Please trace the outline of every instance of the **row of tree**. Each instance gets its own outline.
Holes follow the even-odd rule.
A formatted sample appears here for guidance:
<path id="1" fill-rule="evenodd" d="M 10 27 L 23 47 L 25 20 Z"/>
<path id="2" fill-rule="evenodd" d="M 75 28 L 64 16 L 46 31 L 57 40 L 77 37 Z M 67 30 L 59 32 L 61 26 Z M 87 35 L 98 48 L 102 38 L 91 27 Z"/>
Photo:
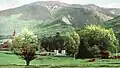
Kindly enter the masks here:
<path id="1" fill-rule="evenodd" d="M 68 35 L 65 35 L 61 36 L 60 33 L 58 33 L 54 36 L 43 38 L 43 40 L 41 42 L 41 46 L 47 50 L 47 51 L 51 51 L 59 48 L 61 49 L 65 49 L 68 55 L 71 56 L 75 56 L 80 58 L 83 57 L 93 57 L 100 54 L 101 51 L 108 51 L 113 53 L 114 52 L 119 51 L 119 44 L 117 39 L 116 38 L 114 33 L 112 29 L 106 29 L 100 26 L 92 25 L 88 25 L 84 27 L 85 28 L 75 30 L 68 33 L 66 34 Z"/>
<path id="2" fill-rule="evenodd" d="M 37 49 L 38 51 L 39 49 L 39 44 L 40 46 L 40 47 L 45 49 L 47 51 L 52 51 L 56 49 L 65 49 L 67 53 L 68 56 L 73 56 L 77 58 L 92 58 L 101 53 L 101 51 L 105 51 L 116 52 L 116 49 L 119 48 L 118 41 L 115 36 L 114 31 L 113 33 L 112 29 L 106 29 L 99 26 L 93 25 L 86 25 L 85 27 L 80 29 L 74 30 L 67 32 L 63 35 L 61 33 L 57 32 L 56 35 L 51 36 L 47 37 L 42 37 L 40 38 L 33 34 L 33 32 L 28 31 L 30 30 L 24 29 L 20 35 L 14 38 L 10 44 L 11 46 L 11 50 L 17 55 L 21 56 L 26 62 L 28 66 L 30 64 L 28 63 L 36 57 L 35 53 Z"/>

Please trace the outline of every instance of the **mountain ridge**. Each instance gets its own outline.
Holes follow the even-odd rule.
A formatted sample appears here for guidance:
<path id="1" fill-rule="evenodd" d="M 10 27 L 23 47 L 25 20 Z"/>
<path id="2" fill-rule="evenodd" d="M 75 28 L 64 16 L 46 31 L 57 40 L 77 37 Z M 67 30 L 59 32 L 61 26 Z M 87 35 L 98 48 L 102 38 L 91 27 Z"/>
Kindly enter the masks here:
<path id="1" fill-rule="evenodd" d="M 36 2 L 24 5 L 19 7 L 6 10 L 0 11 L 0 26 L 1 26 L 0 28 L 0 32 L 6 33 L 6 34 L 11 32 L 13 30 L 14 23 L 15 25 L 16 23 L 18 28 L 17 29 L 19 30 L 17 31 L 20 31 L 20 29 L 18 29 L 19 28 L 26 26 L 29 28 L 28 25 L 30 25 L 30 27 L 34 27 L 32 26 L 35 25 L 42 23 L 39 21 L 43 21 L 43 22 L 47 21 L 48 22 L 44 24 L 48 24 L 47 23 L 49 24 L 49 22 L 54 23 L 53 19 L 54 20 L 59 20 L 54 22 L 56 22 L 56 24 L 60 24 L 60 20 L 59 19 L 65 18 L 67 21 L 68 22 L 72 24 L 72 27 L 78 27 L 80 28 L 84 26 L 84 24 L 98 24 L 102 25 L 103 23 L 104 22 L 108 20 L 112 19 L 120 14 L 120 9 L 108 9 L 97 6 L 93 4 L 84 5 L 76 4 L 69 4 L 53 1 L 38 1 Z M 9 32 L 7 32 L 7 27 L 10 27 L 9 31 L 11 31 Z M 111 13 L 111 11 L 114 11 L 114 13 Z M 30 21 L 31 19 L 31 23 Z M 2 18 L 3 17 L 5 18 Z"/>

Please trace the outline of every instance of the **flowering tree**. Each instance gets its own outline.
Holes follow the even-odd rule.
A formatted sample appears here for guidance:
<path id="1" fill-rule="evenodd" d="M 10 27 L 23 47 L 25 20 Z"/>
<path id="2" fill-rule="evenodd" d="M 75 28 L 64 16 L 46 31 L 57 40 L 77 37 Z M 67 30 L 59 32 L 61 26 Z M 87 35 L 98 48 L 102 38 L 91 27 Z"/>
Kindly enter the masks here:
<path id="1" fill-rule="evenodd" d="M 15 54 L 18 55 L 26 61 L 26 62 L 27 67 L 30 63 L 30 61 L 36 58 L 36 54 L 35 54 L 37 46 L 37 36 L 34 35 L 33 32 L 32 32 L 27 29 L 23 29 L 25 30 L 22 30 L 21 34 L 15 37 L 14 38 L 11 43 L 11 50 L 14 51 Z"/>

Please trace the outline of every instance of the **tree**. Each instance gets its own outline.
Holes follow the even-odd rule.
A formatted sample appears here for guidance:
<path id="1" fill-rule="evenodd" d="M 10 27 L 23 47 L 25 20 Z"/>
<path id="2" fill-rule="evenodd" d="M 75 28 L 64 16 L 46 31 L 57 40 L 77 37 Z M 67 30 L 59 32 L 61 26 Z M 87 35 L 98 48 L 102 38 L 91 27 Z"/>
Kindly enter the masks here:
<path id="1" fill-rule="evenodd" d="M 22 58 L 26 61 L 26 62 L 27 67 L 30 63 L 30 61 L 36 58 L 36 54 L 35 54 L 37 47 L 37 36 L 35 36 L 32 32 L 27 29 L 24 29 L 21 33 L 21 34 L 17 36 L 12 40 L 11 45 L 11 50 L 15 52 L 14 53 Z"/>
<path id="2" fill-rule="evenodd" d="M 98 51 L 99 53 L 100 51 L 98 50 L 110 51 L 111 52 L 115 52 L 116 48 L 116 47 L 118 44 L 117 40 L 114 33 L 111 29 L 106 29 L 99 26 L 93 25 L 88 25 L 83 28 L 78 30 L 77 29 L 77 33 L 80 35 L 81 39 L 81 42 L 79 46 L 79 51 L 77 57 L 82 58 L 89 58 L 94 57 L 95 53 L 93 53 Z M 97 49 L 95 52 L 94 48 L 95 45 L 96 47 L 95 48 L 97 48 Z M 103 47 L 103 49 L 99 48 L 102 47 Z"/>
<path id="3" fill-rule="evenodd" d="M 120 45 L 120 24 L 119 19 L 120 21 L 120 16 L 116 17 L 115 18 L 105 22 L 104 25 L 105 28 L 109 29 L 113 29 L 114 32 L 116 37 L 118 40 L 118 41 Z M 120 52 L 120 48 L 119 50 L 118 48 L 118 52 Z M 119 48 L 120 46 L 118 47 Z"/>
<path id="4" fill-rule="evenodd" d="M 73 58 L 75 55 L 75 53 L 76 55 L 78 51 L 78 47 L 80 43 L 80 35 L 79 37 L 78 33 L 75 32 L 77 31 L 71 31 L 67 33 L 66 37 L 64 37 L 65 45 L 66 52 L 68 56 L 72 56 Z"/>
<path id="5" fill-rule="evenodd" d="M 64 43 L 63 35 L 62 37 L 58 31 L 55 36 L 45 37 L 42 39 L 41 43 L 41 47 L 42 47 L 47 51 L 52 51 L 58 49 L 56 50 L 60 49 L 64 49 L 65 48 Z"/>
<path id="6" fill-rule="evenodd" d="M 77 53 L 79 42 L 80 44 L 80 39 L 78 34 L 74 31 L 73 30 L 68 32 L 63 35 L 61 35 L 58 31 L 55 36 L 46 37 L 45 36 L 41 42 L 41 47 L 45 48 L 46 51 L 52 51 L 58 49 L 65 49 L 68 56 L 73 56 Z"/>

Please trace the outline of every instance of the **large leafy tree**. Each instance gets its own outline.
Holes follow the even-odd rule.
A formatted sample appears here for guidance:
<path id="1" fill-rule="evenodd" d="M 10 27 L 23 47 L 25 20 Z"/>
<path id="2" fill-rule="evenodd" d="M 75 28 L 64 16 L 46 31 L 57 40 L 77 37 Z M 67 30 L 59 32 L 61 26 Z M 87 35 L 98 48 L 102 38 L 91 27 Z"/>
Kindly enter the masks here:
<path id="1" fill-rule="evenodd" d="M 81 43 L 79 47 L 79 51 L 77 57 L 83 57 L 81 58 L 88 57 L 86 58 L 93 57 L 94 57 L 95 53 L 98 52 L 100 51 L 98 50 L 107 50 L 111 52 L 115 52 L 116 48 L 116 47 L 118 44 L 117 40 L 113 31 L 111 30 L 113 29 L 106 29 L 99 26 L 93 25 L 86 25 L 84 28 L 76 30 L 79 35 L 80 35 L 81 39 Z"/>
<path id="2" fill-rule="evenodd" d="M 115 18 L 105 22 L 104 25 L 104 27 L 109 29 L 113 29 L 114 33 L 115 33 L 116 37 L 119 41 L 119 45 L 120 43 L 120 16 L 119 16 Z M 119 50 L 119 52 L 120 52 L 120 51 Z"/>
<path id="3" fill-rule="evenodd" d="M 27 29 L 24 29 L 21 33 L 21 34 L 17 36 L 12 40 L 11 45 L 11 50 L 15 52 L 14 53 L 22 58 L 26 61 L 26 65 L 29 65 L 31 60 L 35 59 L 36 58 L 35 51 L 36 53 L 37 43 L 37 36 L 35 36 L 32 32 Z"/>
<path id="4" fill-rule="evenodd" d="M 80 43 L 80 37 L 78 33 L 75 32 L 77 31 L 71 31 L 67 33 L 66 37 L 64 37 L 66 47 L 65 45 L 65 47 L 67 55 L 71 56 L 75 56 L 75 53 L 76 55 L 78 51 L 78 47 Z"/>

